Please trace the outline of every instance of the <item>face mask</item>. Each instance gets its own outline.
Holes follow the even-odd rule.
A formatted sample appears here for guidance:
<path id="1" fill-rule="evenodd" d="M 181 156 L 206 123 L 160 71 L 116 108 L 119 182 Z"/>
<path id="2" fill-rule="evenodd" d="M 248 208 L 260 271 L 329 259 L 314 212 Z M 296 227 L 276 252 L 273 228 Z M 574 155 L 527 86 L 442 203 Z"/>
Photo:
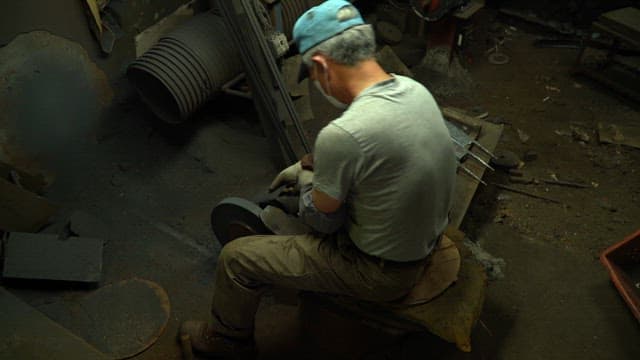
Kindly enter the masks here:
<path id="1" fill-rule="evenodd" d="M 314 85 L 327 100 L 327 101 L 335 107 L 341 109 L 346 109 L 348 105 L 339 101 L 339 100 L 329 94 L 325 93 L 325 92 L 320 83 L 318 80 L 314 80 Z M 328 74 L 326 71 L 326 67 L 325 69 L 326 81 L 328 85 Z"/>

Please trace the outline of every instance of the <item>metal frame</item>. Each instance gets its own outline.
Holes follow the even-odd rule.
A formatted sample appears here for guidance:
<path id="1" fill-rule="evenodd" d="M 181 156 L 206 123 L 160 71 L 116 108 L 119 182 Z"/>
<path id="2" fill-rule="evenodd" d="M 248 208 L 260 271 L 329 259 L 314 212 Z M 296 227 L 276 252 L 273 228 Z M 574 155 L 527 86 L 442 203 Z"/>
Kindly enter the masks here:
<path id="1" fill-rule="evenodd" d="M 253 0 L 219 0 L 217 3 L 234 42 L 239 48 L 244 66 L 246 75 L 252 90 L 253 99 L 261 120 L 262 125 L 267 136 L 276 140 L 275 144 L 281 150 L 285 163 L 291 163 L 300 158 L 302 154 L 298 155 L 284 125 L 289 121 L 294 124 L 300 149 L 306 153 L 310 152 L 310 148 L 282 76 L 272 49 L 266 39 L 265 32 L 256 14 L 256 6 L 263 6 L 260 2 Z"/>

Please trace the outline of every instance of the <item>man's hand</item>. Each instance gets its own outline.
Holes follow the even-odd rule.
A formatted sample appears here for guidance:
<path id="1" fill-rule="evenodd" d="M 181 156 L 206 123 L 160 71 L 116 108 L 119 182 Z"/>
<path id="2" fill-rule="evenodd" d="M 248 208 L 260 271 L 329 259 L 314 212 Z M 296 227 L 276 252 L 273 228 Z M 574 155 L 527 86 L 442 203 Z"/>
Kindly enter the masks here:
<path id="1" fill-rule="evenodd" d="M 299 190 L 305 186 L 311 184 L 313 180 L 313 171 L 307 170 L 303 170 L 298 173 L 298 175 L 296 185 L 297 190 Z"/>
<path id="2" fill-rule="evenodd" d="M 314 161 L 313 154 L 308 153 L 310 154 L 305 154 L 300 160 L 302 168 L 305 170 L 308 170 L 313 171 L 314 169 Z"/>
<path id="3" fill-rule="evenodd" d="M 300 160 L 298 162 L 286 168 L 279 173 L 274 179 L 269 187 L 269 191 L 271 192 L 283 185 L 297 183 L 299 175 L 303 170 Z"/>
<path id="4" fill-rule="evenodd" d="M 284 195 L 284 193 L 292 195 L 296 195 L 300 193 L 303 188 L 311 184 L 313 179 L 313 172 L 308 170 L 302 170 L 298 173 L 297 180 L 293 183 L 291 183 L 285 186 L 282 192 Z"/>

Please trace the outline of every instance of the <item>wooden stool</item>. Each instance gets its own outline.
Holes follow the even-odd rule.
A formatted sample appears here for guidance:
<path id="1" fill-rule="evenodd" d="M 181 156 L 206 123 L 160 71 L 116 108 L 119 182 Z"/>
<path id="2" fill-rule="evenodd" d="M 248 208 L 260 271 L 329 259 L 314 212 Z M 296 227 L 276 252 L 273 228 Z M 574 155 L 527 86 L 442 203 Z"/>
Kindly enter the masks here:
<path id="1" fill-rule="evenodd" d="M 428 302 L 420 302 L 420 296 L 409 295 L 404 301 L 393 303 L 376 303 L 358 300 L 353 298 L 309 292 L 300 293 L 302 311 L 313 311 L 318 308 L 327 309 L 343 317 L 365 323 L 369 326 L 395 335 L 406 333 L 428 331 L 448 342 L 456 344 L 457 348 L 465 352 L 471 352 L 470 334 L 478 319 L 483 306 L 486 283 L 486 275 L 484 269 L 461 243 L 454 246 L 460 249 L 459 270 L 455 284 L 442 282 L 434 287 L 445 286 L 439 293 L 433 293 L 433 281 L 426 272 L 423 280 L 414 289 L 422 287 L 418 293 L 431 295 Z M 432 262 L 436 263 L 435 253 Z M 406 303 L 418 303 L 413 306 Z"/>

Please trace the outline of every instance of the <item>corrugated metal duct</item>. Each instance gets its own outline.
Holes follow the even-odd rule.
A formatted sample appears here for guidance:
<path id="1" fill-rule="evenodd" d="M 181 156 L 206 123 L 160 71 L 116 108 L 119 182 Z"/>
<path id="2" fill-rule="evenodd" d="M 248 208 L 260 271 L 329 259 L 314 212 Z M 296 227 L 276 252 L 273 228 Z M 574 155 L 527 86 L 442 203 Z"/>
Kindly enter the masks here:
<path id="1" fill-rule="evenodd" d="M 127 76 L 144 101 L 158 117 L 169 123 L 179 123 L 185 120 L 218 92 L 223 85 L 234 78 L 243 70 L 239 55 L 227 32 L 223 19 L 218 15 L 208 12 L 196 16 L 169 34 L 163 37 L 150 49 L 130 65 L 127 70 Z"/>

